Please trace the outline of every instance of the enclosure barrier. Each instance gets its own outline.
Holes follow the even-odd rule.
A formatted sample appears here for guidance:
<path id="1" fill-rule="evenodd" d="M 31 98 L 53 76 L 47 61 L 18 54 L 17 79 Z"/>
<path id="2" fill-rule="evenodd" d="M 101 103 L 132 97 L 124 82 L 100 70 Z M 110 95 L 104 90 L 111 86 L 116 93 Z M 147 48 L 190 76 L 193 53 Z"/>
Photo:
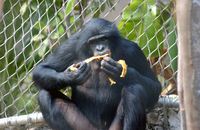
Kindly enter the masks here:
<path id="1" fill-rule="evenodd" d="M 37 113 L 27 114 L 29 115 L 15 116 L 6 118 L 0 119 L 0 128 L 5 127 L 13 126 L 17 126 L 26 124 L 30 122 L 33 123 L 44 122 L 43 118 L 42 113 L 38 112 Z"/>

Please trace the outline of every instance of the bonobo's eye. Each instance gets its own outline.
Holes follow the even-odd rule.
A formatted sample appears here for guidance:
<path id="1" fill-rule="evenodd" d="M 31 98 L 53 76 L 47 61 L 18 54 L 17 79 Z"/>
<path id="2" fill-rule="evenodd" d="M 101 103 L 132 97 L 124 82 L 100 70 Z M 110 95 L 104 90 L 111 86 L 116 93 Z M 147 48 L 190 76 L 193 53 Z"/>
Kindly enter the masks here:
<path id="1" fill-rule="evenodd" d="M 94 40 L 89 43 L 91 44 L 96 44 L 96 41 Z"/>
<path id="2" fill-rule="evenodd" d="M 88 43 L 91 44 L 96 44 L 96 40 L 89 40 Z"/>
<path id="3" fill-rule="evenodd" d="M 102 39 L 101 37 L 101 41 L 105 41 L 109 39 L 107 37 L 103 37 Z"/>

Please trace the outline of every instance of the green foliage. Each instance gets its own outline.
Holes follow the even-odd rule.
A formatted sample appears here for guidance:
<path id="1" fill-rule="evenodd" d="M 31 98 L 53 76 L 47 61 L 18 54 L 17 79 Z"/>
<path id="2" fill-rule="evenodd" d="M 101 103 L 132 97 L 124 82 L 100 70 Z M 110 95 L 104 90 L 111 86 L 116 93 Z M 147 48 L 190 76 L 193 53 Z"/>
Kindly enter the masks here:
<path id="1" fill-rule="evenodd" d="M 68 0 L 66 7 L 65 14 L 67 15 L 72 11 L 74 4 L 75 0 Z"/>
<path id="2" fill-rule="evenodd" d="M 126 38 L 127 38 L 132 41 L 137 42 L 142 49 L 145 55 L 147 56 L 154 57 L 158 57 L 162 52 L 163 45 L 162 43 L 163 39 L 162 28 L 162 24 L 158 21 L 160 21 L 160 17 L 157 16 L 161 13 L 160 12 L 157 8 L 154 1 L 152 0 L 145 1 L 143 0 L 136 0 L 138 1 L 133 1 L 125 10 L 122 16 L 122 19 L 118 26 L 119 29 L 121 29 L 121 35 Z"/>
<path id="3" fill-rule="evenodd" d="M 170 32 L 168 41 L 169 45 L 169 53 L 168 51 L 169 55 L 169 64 L 170 64 L 172 69 L 176 71 L 177 71 L 177 64 L 178 60 L 177 62 L 178 58 L 177 59 L 178 55 L 178 48 L 176 42 L 177 44 L 176 40 L 177 38 L 176 36 L 177 32 L 176 28 L 173 17 L 171 20 L 170 18 L 170 24 L 169 22 L 170 26 L 169 24 L 169 29 L 171 33 Z"/>

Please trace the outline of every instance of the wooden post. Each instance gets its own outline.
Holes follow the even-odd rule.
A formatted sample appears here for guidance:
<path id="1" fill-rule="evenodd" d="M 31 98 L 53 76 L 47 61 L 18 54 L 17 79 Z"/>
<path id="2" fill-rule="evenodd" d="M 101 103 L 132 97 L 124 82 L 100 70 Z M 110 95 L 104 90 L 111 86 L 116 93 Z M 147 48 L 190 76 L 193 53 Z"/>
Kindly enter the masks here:
<path id="1" fill-rule="evenodd" d="M 1 17 L 3 8 L 3 4 L 4 4 L 3 0 L 0 0 L 0 19 L 1 21 Z"/>
<path id="2" fill-rule="evenodd" d="M 177 12 L 178 30 L 178 57 L 179 55 L 178 62 L 178 92 L 180 100 L 180 104 L 181 124 L 182 130 L 199 130 L 200 128 L 200 0 L 177 0 L 176 7 Z"/>

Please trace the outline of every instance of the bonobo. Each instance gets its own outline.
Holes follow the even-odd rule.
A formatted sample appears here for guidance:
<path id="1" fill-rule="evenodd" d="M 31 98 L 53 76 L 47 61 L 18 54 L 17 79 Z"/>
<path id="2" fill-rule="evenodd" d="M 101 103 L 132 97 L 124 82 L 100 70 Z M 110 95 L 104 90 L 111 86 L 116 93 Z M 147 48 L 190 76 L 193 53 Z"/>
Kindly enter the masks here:
<path id="1" fill-rule="evenodd" d="M 127 130 L 144 130 L 146 126 L 146 108 L 153 108 L 158 99 L 161 90 L 161 86 L 155 75 L 148 64 L 145 56 L 137 44 L 122 37 L 114 23 L 108 21 L 103 19 L 97 18 L 86 23 L 80 31 L 72 36 L 63 43 L 57 47 L 58 48 L 33 70 L 33 78 L 35 85 L 39 90 L 38 99 L 41 111 L 45 120 L 50 126 L 52 129 L 59 130 L 69 129 L 90 130 L 100 129 Z M 72 89 L 72 95 L 71 99 L 64 95 L 58 90 L 70 86 Z M 89 63 L 84 62 L 84 60 L 94 56 L 101 56 L 106 54 L 110 54 L 97 60 L 93 60 Z M 127 66 L 125 76 L 121 77 L 120 76 L 124 68 L 121 64 L 118 63 L 119 60 L 124 60 Z M 109 78 L 116 82 L 112 85 Z M 71 70 L 72 67 L 78 68 L 74 70 Z"/>

